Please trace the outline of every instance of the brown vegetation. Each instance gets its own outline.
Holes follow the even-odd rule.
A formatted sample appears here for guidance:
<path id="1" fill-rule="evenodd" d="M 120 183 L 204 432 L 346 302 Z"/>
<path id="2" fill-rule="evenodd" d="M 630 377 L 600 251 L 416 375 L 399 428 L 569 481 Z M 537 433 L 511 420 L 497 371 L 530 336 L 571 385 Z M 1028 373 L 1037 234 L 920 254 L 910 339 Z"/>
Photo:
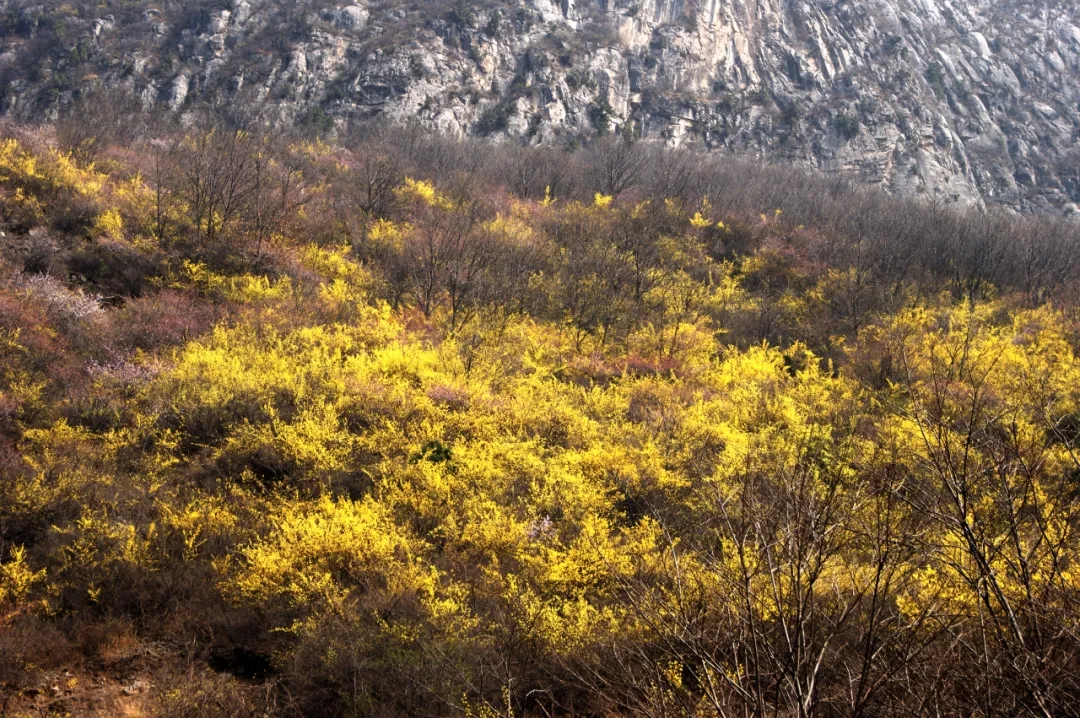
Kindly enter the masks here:
<path id="1" fill-rule="evenodd" d="M 156 715 L 785 716 L 1071 716 L 1080 698 L 1078 504 L 1080 393 L 1077 226 L 902 201 L 850 183 L 720 155 L 673 152 L 609 137 L 575 152 L 450 141 L 409 128 L 357 127 L 337 146 L 214 120 L 184 130 L 134 127 L 122 145 L 103 132 L 5 127 L 0 153 L 0 681 L 0 712 L 137 710 Z"/>

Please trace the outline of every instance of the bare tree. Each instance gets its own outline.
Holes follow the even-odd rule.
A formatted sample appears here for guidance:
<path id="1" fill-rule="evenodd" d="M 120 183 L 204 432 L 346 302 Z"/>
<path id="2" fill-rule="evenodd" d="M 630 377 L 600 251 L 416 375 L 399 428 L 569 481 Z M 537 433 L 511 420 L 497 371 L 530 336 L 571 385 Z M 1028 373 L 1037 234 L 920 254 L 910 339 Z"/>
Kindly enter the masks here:
<path id="1" fill-rule="evenodd" d="M 173 161 L 175 169 L 175 192 L 186 204 L 189 217 L 198 235 L 208 243 L 213 243 L 241 216 L 257 189 L 256 171 L 258 153 L 250 135 L 245 132 L 214 127 L 189 134 L 173 146 Z"/>
<path id="2" fill-rule="evenodd" d="M 617 197 L 638 184 L 641 179 L 647 161 L 645 153 L 639 144 L 620 136 L 600 138 L 587 152 L 586 163 L 591 168 L 592 184 L 600 194 Z"/>

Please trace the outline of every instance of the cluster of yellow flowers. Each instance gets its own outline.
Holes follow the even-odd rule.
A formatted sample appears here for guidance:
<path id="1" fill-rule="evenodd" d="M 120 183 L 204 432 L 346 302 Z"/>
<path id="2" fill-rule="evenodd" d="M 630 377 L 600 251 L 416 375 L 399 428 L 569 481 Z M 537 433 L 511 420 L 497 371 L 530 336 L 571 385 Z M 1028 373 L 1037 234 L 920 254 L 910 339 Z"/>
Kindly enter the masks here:
<path id="1" fill-rule="evenodd" d="M 207 577 L 220 601 L 258 614 L 288 637 L 278 661 L 311 645 L 326 666 L 365 645 L 367 666 L 414 678 L 467 715 L 506 715 L 523 691 L 544 691 L 547 678 L 521 667 L 531 661 L 599 690 L 634 679 L 639 690 L 623 699 L 706 714 L 742 700 L 751 707 L 762 682 L 799 703 L 806 688 L 867 653 L 908 666 L 940 638 L 982 630 L 1015 652 L 1037 649 L 1039 622 L 1072 620 L 1079 591 L 1076 476 L 1080 475 L 1080 378 L 1075 331 L 1058 310 L 924 296 L 840 339 L 826 338 L 829 360 L 799 343 L 727 345 L 730 318 L 786 311 L 805 318 L 825 309 L 851 278 L 841 270 L 780 296 L 755 294 L 751 285 L 775 266 L 767 252 L 723 262 L 705 258 L 703 232 L 726 232 L 707 205 L 684 219 L 685 232 L 658 243 L 659 262 L 640 276 L 649 316 L 617 343 L 577 338 L 580 325 L 514 314 L 471 334 L 431 332 L 447 317 L 436 311 L 419 331 L 410 327 L 409 311 L 378 298 L 372 272 L 346 246 L 299 246 L 295 256 L 318 286 L 307 295 L 288 278 L 215 272 L 196 260 L 178 263 L 165 285 L 241 308 L 207 334 L 150 357 L 158 369 L 125 391 L 114 420 L 97 427 L 60 416 L 45 425 L 23 415 L 17 445 L 26 469 L 4 481 L 2 517 L 48 549 L 0 545 L 0 606 L 36 601 L 47 614 L 112 602 L 133 589 L 151 597 L 165 574 Z M 598 194 L 592 206 L 539 202 L 488 221 L 482 230 L 519 247 L 536 241 L 530 211 L 547 221 L 602 222 L 618 205 Z M 99 192 L 102 178 L 56 154 L 45 181 L 36 162 L 10 142 L 0 146 L 0 183 L 67 182 Z M 31 367 L 0 366 L 0 407 L 42 394 Z M 368 241 L 400 254 L 412 225 L 383 219 L 369 227 Z M 459 208 L 427 182 L 409 180 L 397 193 L 448 213 Z M 120 210 L 108 210 L 96 223 L 104 237 L 123 236 Z M 0 327 L 0 357 L 22 352 L 19 330 Z M 89 393 L 105 405 L 122 390 L 101 377 Z M 606 281 L 583 271 L 577 290 Z"/>

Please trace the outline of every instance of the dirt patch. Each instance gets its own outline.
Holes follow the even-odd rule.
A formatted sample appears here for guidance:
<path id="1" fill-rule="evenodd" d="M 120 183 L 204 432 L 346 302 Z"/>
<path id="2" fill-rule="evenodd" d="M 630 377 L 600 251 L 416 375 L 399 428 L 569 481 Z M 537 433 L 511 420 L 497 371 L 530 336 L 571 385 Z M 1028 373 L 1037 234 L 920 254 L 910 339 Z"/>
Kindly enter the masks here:
<path id="1" fill-rule="evenodd" d="M 97 717 L 172 717 L 245 718 L 280 714 L 282 707 L 272 684 L 241 681 L 232 676 L 218 673 L 199 661 L 190 660 L 175 648 L 161 644 L 141 644 L 128 637 L 110 639 L 104 646 L 100 658 L 84 668 L 42 671 L 18 688 L 0 686 L 0 718 L 42 718 L 46 716 Z"/>

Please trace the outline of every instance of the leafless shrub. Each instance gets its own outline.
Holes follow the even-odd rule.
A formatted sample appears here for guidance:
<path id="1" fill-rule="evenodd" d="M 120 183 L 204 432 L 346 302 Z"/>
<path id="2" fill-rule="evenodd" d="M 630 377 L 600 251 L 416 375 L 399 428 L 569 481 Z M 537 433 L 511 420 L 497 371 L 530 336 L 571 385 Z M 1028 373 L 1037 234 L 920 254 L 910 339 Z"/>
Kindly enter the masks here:
<path id="1" fill-rule="evenodd" d="M 16 277 L 14 285 L 34 300 L 42 303 L 49 313 L 61 321 L 71 321 L 76 322 L 85 321 L 101 315 L 104 311 L 99 297 L 87 294 L 79 289 L 70 289 L 56 278 L 46 274 L 21 274 Z"/>

